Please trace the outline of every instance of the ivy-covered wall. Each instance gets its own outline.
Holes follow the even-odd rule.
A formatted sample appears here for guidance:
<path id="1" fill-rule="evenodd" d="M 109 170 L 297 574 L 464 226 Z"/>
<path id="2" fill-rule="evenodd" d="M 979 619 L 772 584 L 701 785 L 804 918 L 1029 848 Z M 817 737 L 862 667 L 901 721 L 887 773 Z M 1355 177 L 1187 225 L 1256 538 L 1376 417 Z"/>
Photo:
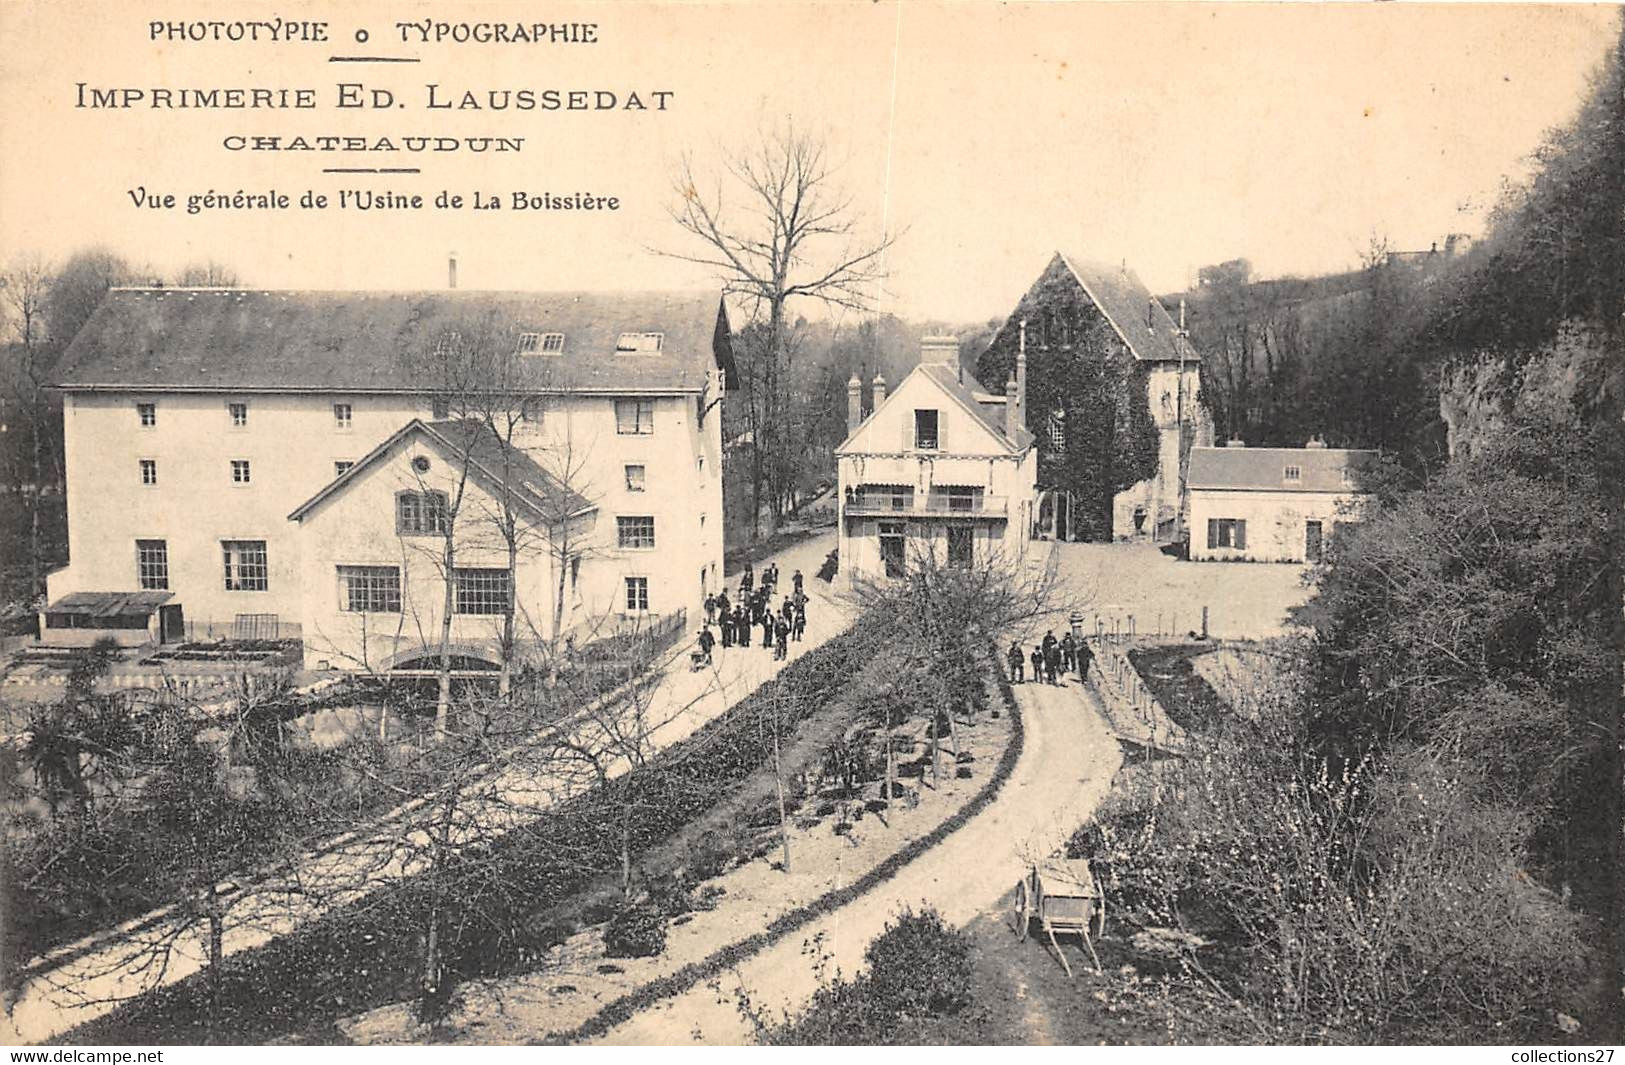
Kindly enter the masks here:
<path id="1" fill-rule="evenodd" d="M 1069 490 L 1075 498 L 1073 538 L 1111 540 L 1114 495 L 1157 474 L 1159 439 L 1148 401 L 1147 366 L 1135 359 L 1058 254 L 1030 290 L 1024 295 L 977 362 L 976 376 L 987 388 L 1001 392 L 1015 365 L 1020 320 L 1027 319 L 1027 427 L 1038 437 L 1040 488 Z M 1054 447 L 1048 428 L 1052 414 L 1062 412 L 1065 452 Z"/>

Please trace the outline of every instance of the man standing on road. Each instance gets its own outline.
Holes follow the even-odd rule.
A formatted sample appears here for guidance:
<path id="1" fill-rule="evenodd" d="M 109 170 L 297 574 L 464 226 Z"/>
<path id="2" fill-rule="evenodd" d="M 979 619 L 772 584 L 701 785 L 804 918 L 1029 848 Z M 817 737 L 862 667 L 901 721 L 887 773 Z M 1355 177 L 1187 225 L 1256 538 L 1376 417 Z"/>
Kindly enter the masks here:
<path id="1" fill-rule="evenodd" d="M 774 648 L 774 618 L 764 602 L 764 608 L 761 615 L 762 635 L 762 642 L 765 650 L 772 652 Z"/>
<path id="2" fill-rule="evenodd" d="M 717 602 L 714 595 L 707 595 L 704 601 L 704 607 L 706 614 L 706 625 L 714 624 Z"/>
<path id="3" fill-rule="evenodd" d="M 1030 655 L 1030 661 L 1033 675 L 1032 679 L 1035 684 L 1040 681 L 1043 673 L 1044 657 L 1042 646 L 1036 643 Z"/>
<path id="4" fill-rule="evenodd" d="M 733 642 L 734 628 L 732 614 L 726 609 L 722 609 L 720 615 L 721 646 L 725 649 L 731 647 Z"/>
<path id="5" fill-rule="evenodd" d="M 1044 662 L 1048 683 L 1052 685 L 1057 684 L 1057 672 L 1060 665 L 1061 655 L 1058 642 L 1050 641 L 1044 649 Z"/>
<path id="6" fill-rule="evenodd" d="M 1076 646 L 1072 634 L 1069 630 L 1063 637 L 1060 643 L 1061 657 L 1061 669 L 1063 674 L 1071 672 L 1075 668 L 1076 658 Z"/>
<path id="7" fill-rule="evenodd" d="M 1024 656 L 1020 647 L 1019 642 L 1013 641 L 1009 649 L 1007 658 L 1011 683 L 1024 683 Z"/>
<path id="8" fill-rule="evenodd" d="M 794 605 L 794 617 L 792 623 L 792 638 L 799 643 L 802 639 L 805 631 L 806 624 L 805 597 L 798 597 Z"/>
<path id="9" fill-rule="evenodd" d="M 1090 668 L 1092 662 L 1093 654 L 1086 637 L 1077 645 L 1078 671 L 1081 683 L 1088 683 Z"/>
<path id="10" fill-rule="evenodd" d="M 785 618 L 781 617 L 777 621 L 775 627 L 775 659 L 782 660 L 787 659 L 788 639 L 791 628 L 790 624 Z"/>
<path id="11" fill-rule="evenodd" d="M 741 647 L 749 647 L 751 640 L 751 627 L 750 620 L 746 613 L 744 605 L 742 601 L 735 609 L 735 634 L 737 643 Z"/>

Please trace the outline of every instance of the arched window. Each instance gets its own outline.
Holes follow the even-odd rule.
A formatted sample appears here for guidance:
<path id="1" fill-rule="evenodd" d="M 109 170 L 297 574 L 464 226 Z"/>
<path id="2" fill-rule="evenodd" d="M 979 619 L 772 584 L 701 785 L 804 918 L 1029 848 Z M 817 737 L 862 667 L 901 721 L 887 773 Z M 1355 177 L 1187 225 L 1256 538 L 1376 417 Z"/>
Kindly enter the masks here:
<path id="1" fill-rule="evenodd" d="M 1056 409 L 1049 417 L 1047 424 L 1047 430 L 1051 453 L 1063 456 L 1066 452 L 1066 436 L 1065 413 L 1064 409 Z"/>

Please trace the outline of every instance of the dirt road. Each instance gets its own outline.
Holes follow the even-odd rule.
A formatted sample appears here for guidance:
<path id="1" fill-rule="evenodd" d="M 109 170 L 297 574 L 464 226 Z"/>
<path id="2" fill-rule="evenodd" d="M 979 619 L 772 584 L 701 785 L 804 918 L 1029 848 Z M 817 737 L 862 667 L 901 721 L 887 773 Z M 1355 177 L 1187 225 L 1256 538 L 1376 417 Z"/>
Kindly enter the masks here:
<path id="1" fill-rule="evenodd" d="M 818 986 L 809 958 L 803 955 L 803 943 L 821 935 L 833 967 L 849 974 L 861 968 L 865 946 L 902 907 L 930 903 L 953 924 L 962 926 L 997 907 L 1030 860 L 1057 850 L 1106 794 L 1121 762 L 1120 750 L 1106 726 L 1092 692 L 1080 691 L 1075 680 L 1058 687 L 1036 684 L 1015 686 L 1027 730 L 1023 755 L 998 798 L 969 823 L 874 890 L 825 918 L 754 956 L 716 986 L 700 986 L 660 1004 L 611 1031 L 602 1042 L 626 1045 L 689 1043 L 736 1045 L 748 1041 L 751 1029 L 734 1004 L 738 987 L 748 988 L 753 1002 L 773 1015 L 805 1005 Z"/>

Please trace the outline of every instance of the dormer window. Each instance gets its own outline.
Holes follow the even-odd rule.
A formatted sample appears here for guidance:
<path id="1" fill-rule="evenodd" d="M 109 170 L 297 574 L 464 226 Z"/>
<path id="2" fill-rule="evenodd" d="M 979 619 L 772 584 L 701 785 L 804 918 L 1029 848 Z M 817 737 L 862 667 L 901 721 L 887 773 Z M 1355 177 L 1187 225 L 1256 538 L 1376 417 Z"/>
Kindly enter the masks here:
<path id="1" fill-rule="evenodd" d="M 616 353 L 659 354 L 663 344 L 663 333 L 655 332 L 638 333 L 629 332 L 620 334 L 616 346 Z"/>
<path id="2" fill-rule="evenodd" d="M 536 333 L 521 333 L 518 339 L 517 350 L 518 354 L 532 354 L 538 350 L 540 336 Z"/>
<path id="3" fill-rule="evenodd" d="M 1301 481 L 1302 477 L 1301 467 L 1297 465 L 1287 465 L 1284 470 L 1284 480 L 1290 483 L 1296 483 Z"/>
<path id="4" fill-rule="evenodd" d="M 561 354 L 564 348 L 565 335 L 555 332 L 542 334 L 540 342 L 540 349 L 543 354 Z"/>

